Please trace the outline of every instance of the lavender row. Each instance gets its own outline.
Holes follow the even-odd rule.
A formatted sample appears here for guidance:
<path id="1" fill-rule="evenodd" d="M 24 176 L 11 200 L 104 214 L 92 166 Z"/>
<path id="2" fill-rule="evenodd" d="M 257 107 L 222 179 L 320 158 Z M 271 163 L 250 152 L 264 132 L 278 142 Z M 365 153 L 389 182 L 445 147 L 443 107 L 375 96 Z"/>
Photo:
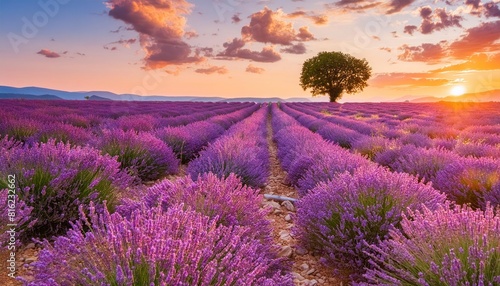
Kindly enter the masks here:
<path id="1" fill-rule="evenodd" d="M 269 158 L 268 147 L 266 137 L 266 120 L 268 116 L 268 106 L 263 106 L 251 116 L 240 122 L 234 125 L 221 137 L 212 143 L 208 145 L 206 149 L 200 152 L 199 157 L 189 163 L 187 170 L 192 177 L 196 178 L 201 174 L 210 172 L 216 174 L 220 177 L 226 177 L 233 173 L 237 175 L 243 183 L 250 186 L 259 187 L 264 185 L 269 175 Z"/>
<path id="2" fill-rule="evenodd" d="M 155 135 L 171 147 L 174 151 L 179 159 L 184 163 L 191 161 L 203 147 L 220 136 L 229 128 L 234 124 L 243 120 L 259 109 L 259 105 L 251 105 L 251 106 L 231 113 L 212 117 L 204 121 L 195 122 L 184 126 L 172 127 L 168 127 L 156 130 Z"/>

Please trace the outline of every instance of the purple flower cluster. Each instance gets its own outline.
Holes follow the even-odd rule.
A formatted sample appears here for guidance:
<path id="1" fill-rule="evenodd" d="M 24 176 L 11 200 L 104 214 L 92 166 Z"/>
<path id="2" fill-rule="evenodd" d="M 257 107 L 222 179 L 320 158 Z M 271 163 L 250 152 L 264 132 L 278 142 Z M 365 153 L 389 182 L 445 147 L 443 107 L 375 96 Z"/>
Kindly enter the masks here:
<path id="1" fill-rule="evenodd" d="M 319 185 L 298 201 L 295 233 L 300 244 L 316 253 L 320 254 L 325 262 L 332 266 L 351 271 L 354 276 L 361 274 L 359 270 L 368 265 L 367 247 L 366 243 L 375 244 L 388 237 L 389 230 L 399 227 L 403 212 L 409 209 L 419 209 L 422 204 L 434 210 L 439 204 L 445 202 L 445 196 L 428 185 L 420 183 L 412 176 L 402 173 L 393 173 L 384 168 L 370 166 L 357 169 L 353 174 L 346 172 L 338 175 L 332 180 Z"/>
<path id="2" fill-rule="evenodd" d="M 128 219 L 116 213 L 110 215 L 106 210 L 100 217 L 94 212 L 90 212 L 90 220 L 81 219 L 64 237 L 57 238 L 53 246 L 46 240 L 35 266 L 35 279 L 27 285 L 257 285 L 294 285 L 282 259 L 277 258 L 273 247 L 249 236 L 246 227 L 228 227 L 219 225 L 213 220 L 194 211 L 187 210 L 181 205 L 164 210 L 160 207 L 156 208 L 142 208 L 134 211 Z M 85 231 L 89 226 L 92 231 Z"/>
<path id="3" fill-rule="evenodd" d="M 253 189 L 242 185 L 241 181 L 233 174 L 229 175 L 226 179 L 220 179 L 215 175 L 210 173 L 201 175 L 194 181 L 188 176 L 178 178 L 174 181 L 164 180 L 148 188 L 140 199 L 136 200 L 126 200 L 125 203 L 117 207 L 117 212 L 121 213 L 124 217 L 129 217 L 133 211 L 139 208 L 143 203 L 148 208 L 152 208 L 160 206 L 166 210 L 171 207 L 178 204 L 183 204 L 185 209 L 189 208 L 213 219 L 216 219 L 218 224 L 229 226 L 242 226 L 247 227 L 250 233 L 264 238 L 270 234 L 269 223 L 265 216 L 267 212 L 260 208 L 260 204 L 262 200 L 262 196 L 258 195 L 258 190 Z"/>
<path id="4" fill-rule="evenodd" d="M 193 159 L 201 149 L 211 141 L 222 135 L 225 130 L 223 127 L 216 123 L 205 121 L 200 121 L 189 124 L 185 126 L 175 127 L 168 127 L 161 129 L 156 132 L 156 136 L 159 138 L 171 147 L 179 159 L 184 163 L 186 163 Z"/>
<path id="5" fill-rule="evenodd" d="M 102 156 L 98 150 L 87 147 L 72 147 L 68 144 L 56 143 L 52 140 L 46 143 L 41 143 L 31 147 L 25 146 L 18 146 L 7 149 L 2 149 L 0 153 L 0 181 L 11 175 L 16 175 L 17 195 L 20 203 L 31 209 L 28 218 L 21 218 L 25 222 L 18 226 L 21 241 L 28 241 L 33 237 L 48 237 L 65 232 L 69 226 L 69 222 L 78 218 L 78 206 L 87 205 L 92 201 L 102 208 L 102 202 L 106 200 L 108 208 L 113 209 L 118 198 L 130 183 L 132 178 L 120 171 L 118 161 L 108 156 Z M 6 188 L 5 184 L 1 183 L 2 188 Z"/>
<path id="6" fill-rule="evenodd" d="M 387 166 L 392 170 L 398 172 L 404 172 L 418 177 L 426 182 L 434 182 L 438 172 L 446 166 L 455 162 L 460 158 L 458 155 L 450 151 L 442 149 L 431 149 L 419 148 L 412 145 L 405 145 L 395 149 L 390 149 L 381 153 L 375 157 L 375 161 L 382 165 Z"/>
<path id="7" fill-rule="evenodd" d="M 111 130 L 103 130 L 101 135 L 94 144 L 95 147 L 102 151 L 103 154 L 108 154 L 112 156 L 116 156 L 121 168 L 141 181 L 150 181 L 162 178 L 167 175 L 176 173 L 178 169 L 179 163 L 171 148 L 162 141 L 151 134 L 146 132 L 140 133 L 133 131 L 124 131 L 120 129 L 115 129 Z"/>
<path id="8" fill-rule="evenodd" d="M 237 175 L 244 184 L 255 187 L 260 187 L 264 185 L 269 174 L 269 159 L 268 148 L 266 138 L 266 129 L 267 107 L 262 107 L 261 109 L 246 119 L 236 124 L 229 129 L 226 134 L 207 146 L 205 150 L 201 151 L 198 158 L 189 163 L 187 171 L 195 180 L 200 174 L 207 173 L 213 173 L 220 177 L 226 177 L 233 173 Z"/>
<path id="9" fill-rule="evenodd" d="M 437 189 L 446 193 L 449 198 L 460 204 L 471 204 L 471 207 L 485 209 L 489 200 L 493 206 L 500 205 L 500 161 L 490 158 L 478 158 L 468 157 L 466 158 L 461 158 L 445 166 L 442 170 L 437 173 L 434 184 Z"/>
<path id="10" fill-rule="evenodd" d="M 389 239 L 380 245 L 371 245 L 371 267 L 364 276 L 366 282 L 358 285 L 500 285 L 500 269 L 499 265 L 500 249 L 500 210 L 487 206 L 484 211 L 476 210 L 466 207 L 444 205 L 435 210 L 424 208 L 420 211 L 409 212 L 408 217 L 404 217 L 401 223 L 401 230 L 391 230 Z"/>

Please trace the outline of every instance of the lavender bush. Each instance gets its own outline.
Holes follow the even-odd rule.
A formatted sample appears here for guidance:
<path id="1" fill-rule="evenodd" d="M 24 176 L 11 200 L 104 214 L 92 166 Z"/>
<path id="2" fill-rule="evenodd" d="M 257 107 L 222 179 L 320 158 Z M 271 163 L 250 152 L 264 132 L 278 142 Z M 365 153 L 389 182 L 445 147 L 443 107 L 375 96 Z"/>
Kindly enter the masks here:
<path id="1" fill-rule="evenodd" d="M 321 255 L 323 259 L 328 265 L 350 271 L 355 276 L 361 274 L 359 270 L 368 265 L 368 257 L 364 252 L 367 248 L 366 243 L 375 244 L 387 238 L 390 229 L 399 227 L 403 212 L 407 209 L 418 209 L 422 203 L 431 209 L 435 209 L 440 203 L 444 202 L 445 197 L 430 186 L 417 182 L 414 177 L 401 173 L 392 173 L 382 167 L 366 167 L 358 169 L 353 175 L 347 172 L 337 176 L 331 181 L 319 185 L 298 201 L 295 233 L 301 246 Z"/>
<path id="2" fill-rule="evenodd" d="M 246 228 L 218 226 L 214 220 L 193 211 L 185 211 L 181 205 L 164 211 L 161 207 L 151 209 L 147 208 L 135 210 L 127 220 L 117 213 L 110 215 L 106 210 L 100 217 L 94 212 L 90 212 L 90 219 L 79 222 L 63 237 L 57 238 L 53 246 L 45 240 L 44 247 L 39 256 L 39 261 L 35 263 L 35 280 L 27 285 L 255 285 L 293 285 L 290 275 L 286 271 L 281 259 L 277 259 L 271 246 L 263 244 L 247 235 Z M 90 232 L 83 231 L 87 227 L 92 227 Z"/>
<path id="3" fill-rule="evenodd" d="M 462 158 L 444 167 L 437 175 L 435 181 L 435 187 L 445 193 L 451 199 L 460 204 L 470 204 L 474 208 L 481 208 L 484 210 L 488 201 L 491 201 L 496 206 L 500 201 L 500 161 L 490 158 L 477 158 L 470 157 L 466 158 Z"/>
<path id="4" fill-rule="evenodd" d="M 372 265 L 364 276 L 367 282 L 359 285 L 475 285 L 500 285 L 500 269 L 499 265 L 500 249 L 500 212 L 487 205 L 484 211 L 458 206 L 451 208 L 447 203 L 433 211 L 425 207 L 420 211 L 410 211 L 408 215 L 404 217 L 401 223 L 401 231 L 391 230 L 389 239 L 380 245 L 373 245 L 369 248 L 374 252 L 370 255 Z"/>
<path id="5" fill-rule="evenodd" d="M 53 139 L 57 142 L 69 143 L 73 145 L 79 145 L 84 146 L 91 140 L 92 136 L 90 132 L 85 129 L 68 124 L 60 123 L 55 123 L 48 125 L 44 126 L 37 132 L 33 136 L 34 142 L 41 142 L 45 143 L 52 139 Z"/>
<path id="6" fill-rule="evenodd" d="M 64 233 L 69 227 L 69 222 L 78 218 L 78 205 L 87 205 L 92 201 L 102 208 L 102 201 L 106 200 L 108 208 L 113 209 L 122 192 L 126 189 L 131 181 L 130 177 L 119 170 L 119 163 L 114 159 L 108 156 L 102 156 L 99 151 L 88 147 L 79 147 L 73 148 L 68 144 L 58 143 L 51 140 L 47 143 L 41 143 L 32 147 L 20 146 L 0 150 L 0 189 L 4 190 L 8 184 L 7 179 L 9 175 L 16 175 L 16 191 L 20 203 L 31 209 L 28 218 L 20 218 L 25 222 L 17 226 L 21 241 L 25 242 L 34 237 L 49 237 L 53 235 Z"/>
<path id="7" fill-rule="evenodd" d="M 263 238 L 269 235 L 270 231 L 269 223 L 265 217 L 268 212 L 260 208 L 260 204 L 262 200 L 262 196 L 258 195 L 258 190 L 243 186 L 240 180 L 233 174 L 229 175 L 226 179 L 220 179 L 215 175 L 210 173 L 201 175 L 194 181 L 188 176 L 178 178 L 174 181 L 164 180 L 148 188 L 143 196 L 137 200 L 124 200 L 127 202 L 117 208 L 117 212 L 121 213 L 124 217 L 129 217 L 133 211 L 139 208 L 142 202 L 149 208 L 160 206 L 165 210 L 177 204 L 183 204 L 186 209 L 189 208 L 213 219 L 216 219 L 218 224 L 229 226 L 244 226 L 248 228 L 250 232 Z"/>
<path id="8" fill-rule="evenodd" d="M 121 169 L 126 170 L 130 174 L 136 177 L 141 181 L 150 181 L 158 179 L 166 175 L 176 173 L 178 169 L 179 163 L 171 148 L 163 142 L 149 133 L 137 133 L 133 131 L 125 131 L 118 129 L 112 130 L 103 130 L 102 135 L 94 145 L 104 153 L 113 156 L 117 156 Z"/>

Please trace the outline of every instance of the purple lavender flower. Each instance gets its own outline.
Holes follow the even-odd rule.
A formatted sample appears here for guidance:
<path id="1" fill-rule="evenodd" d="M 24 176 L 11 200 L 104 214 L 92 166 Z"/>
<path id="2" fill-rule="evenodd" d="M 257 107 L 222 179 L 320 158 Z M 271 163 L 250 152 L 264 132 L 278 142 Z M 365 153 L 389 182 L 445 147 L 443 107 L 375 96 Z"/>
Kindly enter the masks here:
<path id="1" fill-rule="evenodd" d="M 189 208 L 211 218 L 216 219 L 218 224 L 229 226 L 246 226 L 253 235 L 260 234 L 260 237 L 264 238 L 270 234 L 269 223 L 265 217 L 267 212 L 260 208 L 262 196 L 258 195 L 258 190 L 243 186 L 240 180 L 233 174 L 229 175 L 226 179 L 220 179 L 215 175 L 210 173 L 201 175 L 194 181 L 188 176 L 179 178 L 174 181 L 164 180 L 148 188 L 140 199 L 135 201 L 129 201 L 116 209 L 120 213 L 124 216 L 129 217 L 133 211 L 140 207 L 142 201 L 150 209 L 161 205 L 165 210 L 177 204 L 183 204 L 185 208 Z"/>
<path id="2" fill-rule="evenodd" d="M 460 204 L 470 204 L 474 208 L 480 208 L 484 209 L 489 199 L 495 203 L 500 196 L 500 162 L 492 158 L 479 158 L 467 157 L 456 161 L 446 166 L 437 173 L 434 186 L 439 190 L 443 191 L 450 199 Z"/>
<path id="3" fill-rule="evenodd" d="M 102 209 L 102 201 L 106 200 L 109 208 L 113 209 L 117 199 L 128 186 L 132 178 L 119 170 L 119 163 L 114 159 L 108 156 L 102 156 L 98 150 L 87 147 L 79 147 L 73 148 L 68 144 L 59 143 L 49 140 L 49 142 L 38 144 L 32 147 L 24 146 L 18 146 L 7 149 L 2 149 L 0 153 L 0 189 L 6 188 L 8 175 L 16 175 L 16 190 L 19 200 L 19 204 L 23 204 L 32 209 L 30 214 L 18 228 L 21 241 L 28 241 L 33 237 L 48 237 L 65 232 L 69 226 L 69 222 L 78 218 L 78 208 L 79 204 L 88 205 L 92 200 Z"/>
<path id="4" fill-rule="evenodd" d="M 56 239 L 53 246 L 46 240 L 38 262 L 34 263 L 35 269 L 35 280 L 27 285 L 38 285 L 46 281 L 54 281 L 54 285 L 236 285 L 293 285 L 282 259 L 276 258 L 275 250 L 272 246 L 262 243 L 257 239 L 248 236 L 246 228 L 217 226 L 216 221 L 196 212 L 187 210 L 182 205 L 165 210 L 161 208 L 142 208 L 134 211 L 128 220 L 116 213 L 111 215 L 106 211 L 100 216 L 91 211 L 90 220 L 84 219 L 74 225 L 67 235 Z M 87 232 L 83 231 L 90 226 L 93 231 Z"/>
<path id="5" fill-rule="evenodd" d="M 421 203 L 434 210 L 446 197 L 428 185 L 417 182 L 414 177 L 401 173 L 392 173 L 383 168 L 370 166 L 360 168 L 352 174 L 347 172 L 338 175 L 332 180 L 319 185 L 298 201 L 295 233 L 301 246 L 321 255 L 324 260 L 328 265 L 351 271 L 354 276 L 359 275 L 362 268 L 368 264 L 368 256 L 363 252 L 367 249 L 365 242 L 375 244 L 387 238 L 390 229 L 399 227 L 403 212 L 407 209 L 420 209 Z"/>
<path id="6" fill-rule="evenodd" d="M 178 169 L 179 163 L 171 148 L 154 136 L 149 133 L 137 133 L 133 131 L 125 131 L 118 129 L 112 130 L 103 130 L 102 134 L 94 145 L 104 153 L 113 156 L 117 156 L 121 169 L 126 170 L 132 175 L 143 181 L 149 181 L 158 179 L 170 174 L 176 173 Z"/>
<path id="7" fill-rule="evenodd" d="M 495 212 L 491 206 L 486 206 L 484 211 L 474 210 L 469 207 L 453 206 L 446 204 L 433 211 L 425 207 L 420 211 L 410 211 L 408 216 L 404 216 L 401 225 L 401 230 L 390 230 L 390 238 L 381 244 L 370 246 L 371 265 L 364 277 L 367 281 L 358 285 L 498 285 L 500 281 L 500 270 L 498 264 L 500 253 L 500 210 Z"/>

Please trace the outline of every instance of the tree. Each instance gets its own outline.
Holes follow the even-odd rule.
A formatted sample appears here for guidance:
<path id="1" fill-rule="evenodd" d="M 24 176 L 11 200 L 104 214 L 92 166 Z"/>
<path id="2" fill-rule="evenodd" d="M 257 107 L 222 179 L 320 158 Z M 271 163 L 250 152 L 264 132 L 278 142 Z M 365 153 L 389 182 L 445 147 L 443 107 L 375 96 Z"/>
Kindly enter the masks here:
<path id="1" fill-rule="evenodd" d="M 367 81 L 371 75 L 371 68 L 365 59 L 358 59 L 350 55 L 339 52 L 320 52 L 318 55 L 305 61 L 302 68 L 300 83 L 301 87 L 305 90 L 311 87 L 313 96 L 319 95 L 328 94 L 330 98 L 330 102 L 334 102 L 342 97 L 344 92 L 351 94 L 362 91 L 367 85 Z"/>

